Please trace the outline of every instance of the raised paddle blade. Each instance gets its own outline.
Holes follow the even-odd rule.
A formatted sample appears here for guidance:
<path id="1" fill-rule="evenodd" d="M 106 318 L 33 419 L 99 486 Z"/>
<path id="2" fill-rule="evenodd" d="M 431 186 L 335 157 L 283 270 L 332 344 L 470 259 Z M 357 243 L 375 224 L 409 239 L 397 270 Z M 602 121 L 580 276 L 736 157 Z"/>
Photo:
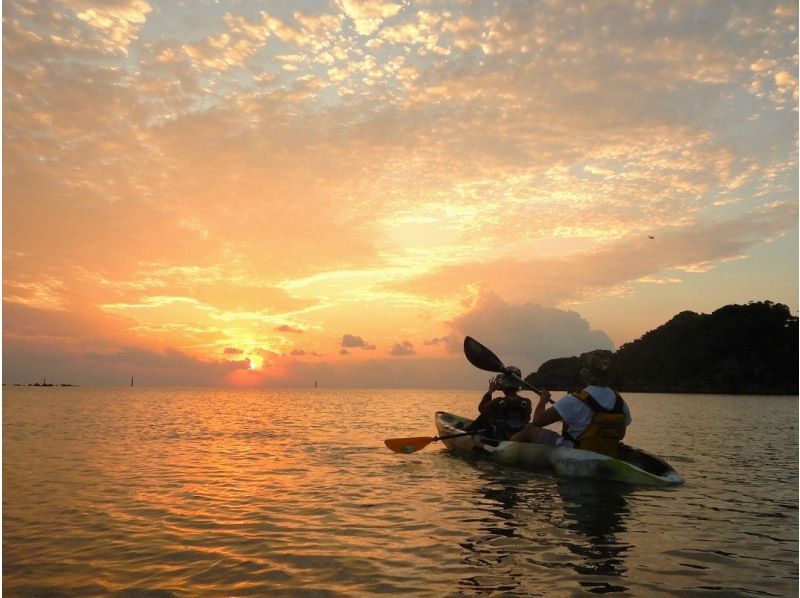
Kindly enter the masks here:
<path id="1" fill-rule="evenodd" d="M 409 454 L 420 450 L 424 448 L 437 438 L 431 437 L 415 437 L 413 438 L 403 438 L 387 439 L 384 441 L 387 447 L 394 452 Z"/>
<path id="2" fill-rule="evenodd" d="M 480 369 L 493 372 L 502 373 L 512 378 L 519 383 L 521 387 L 532 391 L 538 394 L 542 394 L 540 390 L 533 386 L 523 379 L 506 370 L 505 366 L 502 362 L 492 351 L 470 336 L 466 336 L 464 342 L 464 352 L 466 357 L 471 364 Z"/>
<path id="3" fill-rule="evenodd" d="M 492 351 L 470 336 L 466 336 L 464 340 L 464 353 L 469 362 L 476 367 L 483 370 L 499 373 L 504 373 L 506 369 L 502 362 Z"/>

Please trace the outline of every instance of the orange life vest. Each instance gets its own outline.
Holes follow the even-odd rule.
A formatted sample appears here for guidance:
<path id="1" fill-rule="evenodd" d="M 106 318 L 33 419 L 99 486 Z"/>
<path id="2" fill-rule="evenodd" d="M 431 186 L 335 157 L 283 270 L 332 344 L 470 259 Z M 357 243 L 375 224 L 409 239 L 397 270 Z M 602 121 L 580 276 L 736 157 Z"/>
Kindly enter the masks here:
<path id="1" fill-rule="evenodd" d="M 585 390 L 569 392 L 593 410 L 593 417 L 588 427 L 575 439 L 564 430 L 563 436 L 573 441 L 576 448 L 592 451 L 616 457 L 620 442 L 624 436 L 626 427 L 626 418 L 624 410 L 624 402 L 621 396 L 615 391 L 616 398 L 614 406 L 610 409 L 603 407 Z"/>

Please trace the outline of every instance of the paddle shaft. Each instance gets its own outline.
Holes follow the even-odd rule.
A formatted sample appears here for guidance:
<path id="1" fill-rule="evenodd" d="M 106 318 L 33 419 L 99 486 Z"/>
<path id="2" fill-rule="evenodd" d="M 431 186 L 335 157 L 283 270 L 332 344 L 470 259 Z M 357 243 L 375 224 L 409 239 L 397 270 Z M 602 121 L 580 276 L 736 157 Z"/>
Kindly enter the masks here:
<path id="1" fill-rule="evenodd" d="M 445 439 L 473 435 L 486 431 L 483 429 L 478 429 L 440 436 L 403 438 L 386 439 L 384 442 L 387 447 L 394 452 L 407 454 L 415 452 L 424 448 L 433 442 Z"/>
<path id="2" fill-rule="evenodd" d="M 477 430 L 474 430 L 451 434 L 442 436 L 438 435 L 433 438 L 433 442 L 437 441 L 459 437 L 473 435 L 486 431 L 485 429 L 481 429 Z"/>

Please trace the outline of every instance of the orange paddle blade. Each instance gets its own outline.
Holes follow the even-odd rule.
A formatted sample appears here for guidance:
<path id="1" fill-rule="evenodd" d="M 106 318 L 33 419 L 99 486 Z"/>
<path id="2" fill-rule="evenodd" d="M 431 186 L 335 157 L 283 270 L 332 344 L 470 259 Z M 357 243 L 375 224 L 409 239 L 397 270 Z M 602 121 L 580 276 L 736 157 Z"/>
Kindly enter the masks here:
<path id="1" fill-rule="evenodd" d="M 389 449 L 397 453 L 404 453 L 408 454 L 418 451 L 422 449 L 435 440 L 433 437 L 416 437 L 412 438 L 404 438 L 386 439 L 384 442 Z"/>

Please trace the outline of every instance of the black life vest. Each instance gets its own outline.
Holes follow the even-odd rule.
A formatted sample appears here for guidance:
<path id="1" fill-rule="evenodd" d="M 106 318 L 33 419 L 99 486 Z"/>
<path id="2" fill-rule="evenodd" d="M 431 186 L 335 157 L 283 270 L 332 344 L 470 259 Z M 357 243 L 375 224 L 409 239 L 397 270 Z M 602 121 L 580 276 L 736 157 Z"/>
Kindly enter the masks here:
<path id="1" fill-rule="evenodd" d="M 530 422 L 532 411 L 531 401 L 527 397 L 513 396 L 502 396 L 491 400 L 484 409 L 483 414 L 493 433 L 491 435 L 497 438 L 502 437 L 509 437 L 520 430 Z"/>
<path id="2" fill-rule="evenodd" d="M 567 433 L 566 426 L 562 435 L 571 440 L 576 448 L 592 451 L 616 457 L 620 442 L 624 436 L 626 427 L 626 418 L 624 410 L 625 403 L 620 395 L 615 391 L 615 403 L 611 409 L 607 409 L 599 404 L 586 390 L 569 392 L 593 410 L 593 417 L 588 427 L 576 439 Z"/>

